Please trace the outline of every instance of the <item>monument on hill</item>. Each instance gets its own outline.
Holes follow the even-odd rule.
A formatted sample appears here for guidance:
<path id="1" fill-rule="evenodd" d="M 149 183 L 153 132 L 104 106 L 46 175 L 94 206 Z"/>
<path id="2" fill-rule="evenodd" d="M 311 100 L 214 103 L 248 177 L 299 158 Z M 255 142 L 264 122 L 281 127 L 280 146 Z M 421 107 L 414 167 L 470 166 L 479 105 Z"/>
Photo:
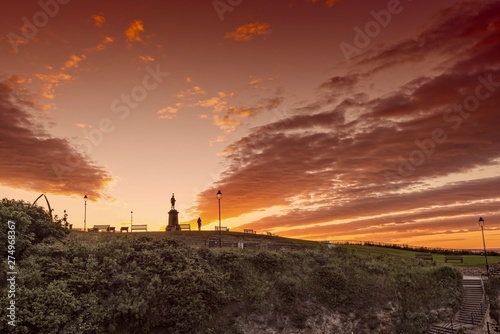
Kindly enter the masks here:
<path id="1" fill-rule="evenodd" d="M 174 231 L 179 229 L 178 214 L 179 213 L 175 208 L 175 202 L 176 202 L 173 192 L 172 195 L 170 202 L 171 202 L 171 208 L 169 212 L 168 213 L 169 217 L 168 224 L 166 228 L 166 231 Z"/>

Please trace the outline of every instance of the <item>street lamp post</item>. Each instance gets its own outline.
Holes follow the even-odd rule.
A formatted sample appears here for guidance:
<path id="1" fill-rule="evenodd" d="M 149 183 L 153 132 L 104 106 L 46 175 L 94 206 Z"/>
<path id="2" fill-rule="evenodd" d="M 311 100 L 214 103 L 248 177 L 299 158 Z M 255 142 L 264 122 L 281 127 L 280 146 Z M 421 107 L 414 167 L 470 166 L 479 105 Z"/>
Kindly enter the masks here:
<path id="1" fill-rule="evenodd" d="M 486 268 L 486 272 L 488 276 L 489 274 L 489 268 L 487 256 L 485 243 L 484 232 L 484 221 L 482 217 L 480 217 L 478 223 L 481 228 L 482 232 L 483 245 L 484 249 L 485 262 Z"/>
<path id="2" fill-rule="evenodd" d="M 222 195 L 220 188 L 217 193 L 218 205 L 219 224 L 219 247 L 221 247 L 221 215 L 220 202 Z"/>
<path id="3" fill-rule="evenodd" d="M 133 219 L 133 211 L 130 212 L 131 216 L 131 227 L 130 227 L 132 231 Z"/>
<path id="4" fill-rule="evenodd" d="M 86 214 L 87 198 L 88 198 L 86 194 L 84 197 L 84 203 L 85 201 L 84 208 L 84 233 L 86 230 Z"/>

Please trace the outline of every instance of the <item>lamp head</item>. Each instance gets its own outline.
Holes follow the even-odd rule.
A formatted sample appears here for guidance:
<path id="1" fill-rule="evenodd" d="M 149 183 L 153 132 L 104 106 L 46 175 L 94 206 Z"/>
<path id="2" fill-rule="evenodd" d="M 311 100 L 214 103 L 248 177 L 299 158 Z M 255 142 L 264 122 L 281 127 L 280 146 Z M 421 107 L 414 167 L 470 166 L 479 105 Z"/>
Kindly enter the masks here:
<path id="1" fill-rule="evenodd" d="M 222 193 L 220 189 L 219 189 L 217 193 L 217 198 L 220 200 L 222 196 Z"/>
<path id="2" fill-rule="evenodd" d="M 482 227 L 484 226 L 484 221 L 482 217 L 480 217 L 478 221 L 479 226 Z"/>

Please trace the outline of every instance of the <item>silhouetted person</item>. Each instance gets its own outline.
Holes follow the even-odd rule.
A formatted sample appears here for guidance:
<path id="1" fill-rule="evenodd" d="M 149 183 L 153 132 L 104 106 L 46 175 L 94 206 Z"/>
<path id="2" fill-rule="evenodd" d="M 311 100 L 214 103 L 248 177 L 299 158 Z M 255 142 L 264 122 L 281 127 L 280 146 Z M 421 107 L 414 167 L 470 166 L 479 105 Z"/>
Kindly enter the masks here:
<path id="1" fill-rule="evenodd" d="M 198 226 L 198 230 L 201 231 L 201 227 L 202 221 L 200 217 L 199 217 L 197 221 Z"/>

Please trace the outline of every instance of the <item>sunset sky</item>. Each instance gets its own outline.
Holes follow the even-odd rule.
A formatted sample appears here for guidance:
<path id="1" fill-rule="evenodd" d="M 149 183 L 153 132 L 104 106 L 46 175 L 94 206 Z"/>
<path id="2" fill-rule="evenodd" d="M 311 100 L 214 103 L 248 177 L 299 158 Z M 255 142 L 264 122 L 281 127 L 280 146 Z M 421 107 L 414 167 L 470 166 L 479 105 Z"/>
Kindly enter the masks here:
<path id="1" fill-rule="evenodd" d="M 121 1 L 45 0 L 12 2 L 0 12 L 0 197 L 33 201 L 44 192 L 59 217 L 65 209 L 74 228 L 83 228 L 84 198 L 87 194 L 87 228 L 99 223 L 128 227 L 132 210 L 135 224 L 148 224 L 148 230 L 165 230 L 171 195 L 175 193 L 180 222 L 193 224 L 200 215 L 205 229 L 212 230 L 218 221 L 217 189 L 222 189 L 222 224 L 237 232 L 250 227 L 261 233 L 270 231 L 281 236 L 317 240 L 361 240 L 437 247 L 482 248 L 478 217 L 484 217 L 486 246 L 500 248 L 500 1 L 292 0 Z"/>

